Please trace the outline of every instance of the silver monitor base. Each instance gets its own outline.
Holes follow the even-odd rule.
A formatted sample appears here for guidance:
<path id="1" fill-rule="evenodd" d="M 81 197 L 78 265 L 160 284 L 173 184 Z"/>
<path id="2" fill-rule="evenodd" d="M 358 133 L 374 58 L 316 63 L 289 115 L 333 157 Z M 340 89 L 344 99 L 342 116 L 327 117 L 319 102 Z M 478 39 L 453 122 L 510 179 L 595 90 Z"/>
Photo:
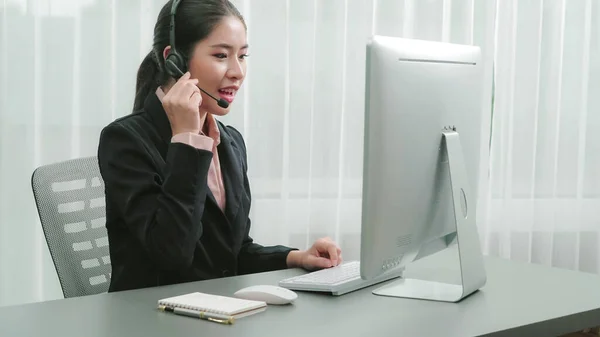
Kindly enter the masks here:
<path id="1" fill-rule="evenodd" d="M 461 300 L 484 286 L 486 282 L 486 277 L 475 219 L 475 211 L 476 203 L 468 192 L 468 182 L 459 135 L 454 129 L 445 129 L 442 133 L 448 162 L 456 228 L 456 234 L 461 280 L 461 284 L 452 284 L 443 282 L 406 278 L 401 279 L 374 290 L 373 294 L 384 296 L 398 297 L 450 302 L 457 302 Z"/>

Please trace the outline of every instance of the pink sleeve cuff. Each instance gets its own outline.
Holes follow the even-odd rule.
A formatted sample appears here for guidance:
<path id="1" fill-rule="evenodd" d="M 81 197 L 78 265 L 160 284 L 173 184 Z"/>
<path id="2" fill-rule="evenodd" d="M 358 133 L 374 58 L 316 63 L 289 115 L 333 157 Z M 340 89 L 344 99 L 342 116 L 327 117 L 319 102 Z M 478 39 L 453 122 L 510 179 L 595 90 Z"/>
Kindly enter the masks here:
<path id="1" fill-rule="evenodd" d="M 198 149 L 212 151 L 214 140 L 209 137 L 189 132 L 185 133 L 181 133 L 176 135 L 172 137 L 172 142 L 183 143 L 194 147 Z"/>

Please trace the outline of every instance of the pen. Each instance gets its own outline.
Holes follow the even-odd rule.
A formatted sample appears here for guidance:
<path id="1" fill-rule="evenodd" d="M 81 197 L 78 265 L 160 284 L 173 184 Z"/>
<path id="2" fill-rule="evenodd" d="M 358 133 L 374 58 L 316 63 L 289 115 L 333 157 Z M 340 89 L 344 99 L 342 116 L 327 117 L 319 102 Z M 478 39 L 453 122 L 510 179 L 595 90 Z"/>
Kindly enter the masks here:
<path id="1" fill-rule="evenodd" d="M 218 323 L 223 324 L 234 324 L 234 317 L 212 313 L 198 311 L 181 308 L 175 308 L 164 306 L 159 306 L 158 309 L 162 311 L 169 312 L 179 315 L 191 317 L 198 318 Z"/>

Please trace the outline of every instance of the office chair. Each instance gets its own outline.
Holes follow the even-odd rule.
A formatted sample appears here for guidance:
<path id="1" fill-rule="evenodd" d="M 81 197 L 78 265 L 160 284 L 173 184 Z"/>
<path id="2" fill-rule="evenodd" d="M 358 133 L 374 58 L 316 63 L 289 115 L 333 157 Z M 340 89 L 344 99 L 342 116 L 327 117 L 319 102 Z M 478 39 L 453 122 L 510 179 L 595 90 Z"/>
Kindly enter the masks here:
<path id="1" fill-rule="evenodd" d="M 45 237 L 65 298 L 108 292 L 111 270 L 107 232 L 105 226 L 105 210 L 104 187 L 99 170 L 96 157 L 87 157 L 48 165 L 37 168 L 32 174 L 32 188 L 38 212 Z"/>

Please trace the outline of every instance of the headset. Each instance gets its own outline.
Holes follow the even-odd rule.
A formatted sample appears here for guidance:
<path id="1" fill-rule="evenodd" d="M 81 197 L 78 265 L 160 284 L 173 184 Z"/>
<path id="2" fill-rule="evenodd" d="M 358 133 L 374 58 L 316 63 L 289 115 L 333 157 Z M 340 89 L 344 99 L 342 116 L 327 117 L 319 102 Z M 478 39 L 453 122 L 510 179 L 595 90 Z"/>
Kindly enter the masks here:
<path id="1" fill-rule="evenodd" d="M 170 15 L 170 44 L 171 48 L 165 60 L 165 67 L 168 74 L 176 80 L 177 80 L 184 75 L 184 71 L 187 71 L 186 59 L 176 50 L 175 41 L 175 17 L 177 9 L 182 0 L 173 0 Z M 221 108 L 227 108 L 230 103 L 223 99 L 218 99 L 213 96 L 200 87 L 197 88 L 216 101 Z"/>

